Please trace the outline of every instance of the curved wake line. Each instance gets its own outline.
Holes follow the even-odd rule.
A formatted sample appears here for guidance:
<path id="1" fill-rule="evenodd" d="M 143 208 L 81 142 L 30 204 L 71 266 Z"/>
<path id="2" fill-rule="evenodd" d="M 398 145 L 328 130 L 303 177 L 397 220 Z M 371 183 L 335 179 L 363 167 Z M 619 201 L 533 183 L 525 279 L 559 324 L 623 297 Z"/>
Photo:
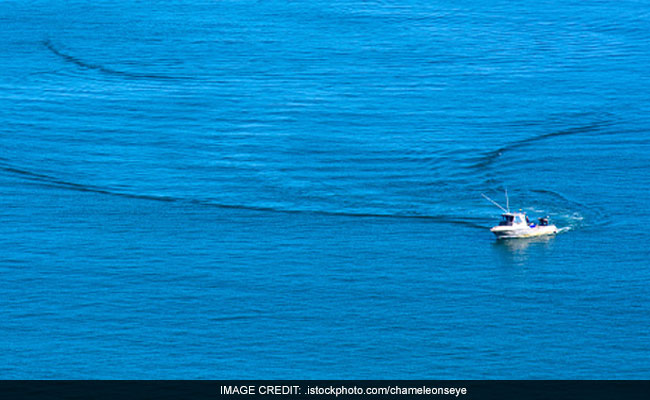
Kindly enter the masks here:
<path id="1" fill-rule="evenodd" d="M 0 168 L 5 171 L 16 175 L 20 175 L 27 179 L 51 186 L 83 192 L 89 192 L 133 198 L 146 199 L 160 201 L 175 201 L 176 199 L 170 197 L 160 196 L 141 195 L 115 192 L 107 189 L 60 180 L 51 176 L 32 172 L 16 168 L 6 165 L 1 165 Z"/>
<path id="2" fill-rule="evenodd" d="M 485 229 L 486 225 L 481 225 L 478 218 L 473 221 L 463 218 L 445 215 L 419 215 L 397 214 L 365 213 L 360 213 L 340 211 L 287 209 L 250 205 L 216 203 L 208 200 L 179 198 L 175 197 L 128 193 L 106 188 L 69 182 L 47 175 L 33 172 L 13 167 L 0 158 L 0 170 L 16 175 L 28 180 L 47 186 L 76 191 L 128 198 L 154 201 L 187 203 L 212 207 L 274 213 L 293 214 L 305 214 L 360 218 L 380 218 L 413 219 L 425 220 L 438 223 L 460 225 L 480 229 Z"/>
<path id="3" fill-rule="evenodd" d="M 572 200 L 561 194 L 557 192 L 547 189 L 529 189 L 530 192 L 548 196 L 555 197 L 563 202 L 563 204 L 571 204 L 576 206 L 582 209 L 588 209 L 600 215 L 601 211 L 598 209 L 578 201 Z"/>
<path id="4" fill-rule="evenodd" d="M 557 131 L 528 138 L 516 141 L 506 145 L 498 149 L 489 152 L 479 159 L 479 161 L 472 165 L 471 168 L 476 169 L 484 168 L 489 166 L 504 153 L 519 147 L 528 145 L 556 137 L 572 135 L 594 131 L 612 124 L 608 122 L 597 122 L 591 124 L 579 127 L 571 128 L 565 130 Z"/>
<path id="5" fill-rule="evenodd" d="M 71 55 L 65 53 L 56 48 L 49 39 L 45 39 L 42 43 L 49 51 L 67 62 L 75 65 L 81 68 L 86 69 L 96 70 L 106 74 L 127 77 L 137 79 L 173 80 L 180 80 L 181 78 L 157 74 L 144 74 L 121 71 L 108 68 L 102 65 L 89 63 Z M 190 79 L 188 78 L 182 78 L 183 79 Z"/>

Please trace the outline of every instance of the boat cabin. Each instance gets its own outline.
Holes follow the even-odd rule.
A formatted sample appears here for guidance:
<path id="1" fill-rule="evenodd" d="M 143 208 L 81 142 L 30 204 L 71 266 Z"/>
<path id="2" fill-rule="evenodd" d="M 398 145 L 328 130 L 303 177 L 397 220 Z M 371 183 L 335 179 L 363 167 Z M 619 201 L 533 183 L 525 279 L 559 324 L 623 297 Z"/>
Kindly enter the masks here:
<path id="1" fill-rule="evenodd" d="M 502 214 L 502 219 L 499 224 L 499 226 L 509 226 L 518 225 L 523 223 L 527 223 L 527 219 L 525 214 L 523 213 L 506 213 Z"/>

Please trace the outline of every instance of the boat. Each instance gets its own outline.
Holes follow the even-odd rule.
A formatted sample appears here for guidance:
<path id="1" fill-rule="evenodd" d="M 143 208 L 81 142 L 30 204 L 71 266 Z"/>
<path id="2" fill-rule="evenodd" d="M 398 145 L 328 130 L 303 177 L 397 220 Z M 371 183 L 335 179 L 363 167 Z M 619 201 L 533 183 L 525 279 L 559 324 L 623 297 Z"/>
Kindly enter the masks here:
<path id="1" fill-rule="evenodd" d="M 538 223 L 531 222 L 526 213 L 519 210 L 519 212 L 510 212 L 509 203 L 506 190 L 506 209 L 484 194 L 481 195 L 505 212 L 501 215 L 502 219 L 498 225 L 491 228 L 490 230 L 498 239 L 519 238 L 526 238 L 540 236 L 557 234 L 558 230 L 556 226 L 549 223 L 549 216 L 538 218 Z"/>
<path id="2" fill-rule="evenodd" d="M 556 226 L 549 223 L 548 217 L 543 217 L 538 219 L 539 223 L 530 222 L 530 221 L 525 212 L 507 212 L 502 215 L 502 219 L 498 225 L 491 228 L 490 230 L 498 239 L 515 238 L 526 238 L 539 236 L 556 234 L 558 230 Z"/>

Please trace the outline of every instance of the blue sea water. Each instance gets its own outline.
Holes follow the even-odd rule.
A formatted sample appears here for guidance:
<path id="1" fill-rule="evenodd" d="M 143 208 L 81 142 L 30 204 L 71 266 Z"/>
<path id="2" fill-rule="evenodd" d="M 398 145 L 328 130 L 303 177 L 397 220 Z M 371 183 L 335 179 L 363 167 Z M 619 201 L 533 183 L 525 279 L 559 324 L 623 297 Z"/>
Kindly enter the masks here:
<path id="1" fill-rule="evenodd" d="M 0 2 L 0 329 L 0 378 L 633 378 L 650 378 L 650 138 L 650 3 L 643 1 L 222 1 L 27 1 Z M 548 215 L 563 231 L 555 237 L 496 242 L 489 231 L 501 212 L 481 197 L 482 192 L 500 201 L 507 187 L 511 205 L 535 216 Z"/>

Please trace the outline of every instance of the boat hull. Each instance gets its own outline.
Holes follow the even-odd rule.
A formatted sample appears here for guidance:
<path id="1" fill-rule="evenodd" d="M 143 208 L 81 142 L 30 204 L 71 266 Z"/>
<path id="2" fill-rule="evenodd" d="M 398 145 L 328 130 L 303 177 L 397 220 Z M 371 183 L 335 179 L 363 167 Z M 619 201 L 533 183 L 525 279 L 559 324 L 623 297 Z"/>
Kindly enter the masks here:
<path id="1" fill-rule="evenodd" d="M 525 226 L 521 227 L 505 226 L 496 226 L 491 229 L 491 231 L 498 239 L 519 238 L 525 238 L 556 234 L 559 231 L 555 225 L 548 225 L 546 226 L 537 226 L 533 227 Z"/>

